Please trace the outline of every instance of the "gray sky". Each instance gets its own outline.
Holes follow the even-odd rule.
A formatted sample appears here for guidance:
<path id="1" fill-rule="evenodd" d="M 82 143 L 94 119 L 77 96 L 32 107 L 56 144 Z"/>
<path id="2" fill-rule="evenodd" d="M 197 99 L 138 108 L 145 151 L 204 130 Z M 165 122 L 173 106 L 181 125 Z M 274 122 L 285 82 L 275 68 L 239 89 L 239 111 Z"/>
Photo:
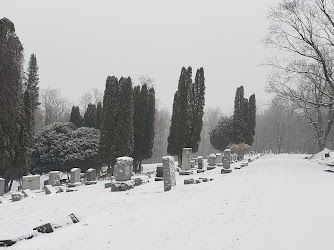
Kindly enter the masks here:
<path id="1" fill-rule="evenodd" d="M 0 17 L 8 17 L 15 25 L 17 34 L 24 45 L 26 62 L 28 62 L 31 53 L 36 53 L 38 62 L 41 88 L 59 88 L 65 97 L 78 104 L 80 97 L 94 88 L 104 91 L 105 81 L 108 75 L 123 76 L 131 76 L 134 83 L 138 83 L 138 76 L 146 75 L 155 79 L 157 98 L 161 101 L 161 105 L 171 110 L 174 94 L 177 89 L 178 80 L 182 66 L 192 66 L 194 78 L 197 68 L 204 67 L 206 82 L 206 107 L 220 107 L 226 113 L 232 113 L 235 90 L 240 85 L 244 85 L 246 97 L 255 92 L 259 106 L 268 99 L 263 90 L 266 84 L 266 77 L 268 70 L 258 65 L 264 62 L 266 51 L 260 41 L 266 35 L 268 22 L 266 16 L 269 7 L 279 0 L 241 0 L 237 1 L 217 0 L 170 0 L 166 1 L 154 0 L 110 0 L 106 1 L 66 0 L 51 1 L 39 0 L 8 0 L 1 2 Z"/>

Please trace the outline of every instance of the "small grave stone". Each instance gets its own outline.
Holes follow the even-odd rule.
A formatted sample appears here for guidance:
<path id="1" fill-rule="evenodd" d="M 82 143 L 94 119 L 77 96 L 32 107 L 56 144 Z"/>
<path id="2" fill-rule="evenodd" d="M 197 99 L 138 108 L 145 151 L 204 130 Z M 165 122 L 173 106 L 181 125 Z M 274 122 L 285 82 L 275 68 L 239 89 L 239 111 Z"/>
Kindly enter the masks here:
<path id="1" fill-rule="evenodd" d="M 163 181 L 165 179 L 162 177 L 155 177 L 155 181 Z"/>
<path id="2" fill-rule="evenodd" d="M 53 231 L 53 229 L 50 223 L 48 223 L 43 225 L 42 225 L 35 228 L 33 228 L 33 230 L 37 230 L 40 233 L 52 233 Z"/>
<path id="3" fill-rule="evenodd" d="M 192 159 L 190 163 L 191 169 L 194 169 L 195 167 L 195 161 L 193 160 Z"/>
<path id="4" fill-rule="evenodd" d="M 216 155 L 214 154 L 210 154 L 208 158 L 208 165 L 211 166 L 215 166 L 216 162 Z"/>
<path id="5" fill-rule="evenodd" d="M 47 185 L 49 185 L 49 180 L 44 180 L 44 186 Z"/>
<path id="6" fill-rule="evenodd" d="M 222 154 L 221 153 L 217 153 L 216 156 L 216 163 L 215 161 L 216 165 L 221 166 L 223 165 L 222 160 Z"/>
<path id="7" fill-rule="evenodd" d="M 105 188 L 110 188 L 111 186 L 111 182 L 107 182 L 109 183 L 105 183 Z"/>
<path id="8" fill-rule="evenodd" d="M 75 224 L 79 222 L 80 222 L 76 216 L 72 213 L 72 214 L 69 215 L 73 223 Z"/>
<path id="9" fill-rule="evenodd" d="M 68 192 L 72 192 L 77 191 L 79 190 L 67 188 L 66 190 L 66 194 Z"/>
<path id="10" fill-rule="evenodd" d="M 50 172 L 49 173 L 49 181 L 48 185 L 50 185 L 54 187 L 55 186 L 60 186 L 60 171 L 52 171 Z"/>
<path id="11" fill-rule="evenodd" d="M 12 202 L 20 201 L 20 200 L 24 199 L 24 194 L 20 192 L 15 192 L 11 193 Z"/>
<path id="12" fill-rule="evenodd" d="M 22 179 L 22 190 L 30 189 L 31 190 L 39 190 L 40 188 L 40 177 L 39 175 L 36 175 L 32 176 L 23 176 Z"/>
<path id="13" fill-rule="evenodd" d="M 195 164 L 196 165 L 198 165 L 198 158 L 194 158 Z"/>
<path id="14" fill-rule="evenodd" d="M 225 149 L 223 153 L 224 154 L 223 159 L 223 168 L 226 169 L 230 169 L 231 159 L 231 150 L 229 149 Z"/>
<path id="15" fill-rule="evenodd" d="M 209 181 L 208 178 L 202 177 L 198 178 L 204 182 L 208 182 Z"/>
<path id="16" fill-rule="evenodd" d="M 203 163 L 203 157 L 202 156 L 198 156 L 197 158 L 198 164 L 198 169 L 203 169 L 204 168 Z"/>
<path id="17" fill-rule="evenodd" d="M 212 170 L 216 168 L 216 166 L 207 166 L 207 170 Z"/>
<path id="18" fill-rule="evenodd" d="M 45 185 L 44 190 L 46 195 L 51 194 L 55 194 L 56 193 L 56 189 L 50 185 Z"/>
<path id="19" fill-rule="evenodd" d="M 120 182 L 119 181 L 113 182 L 111 184 L 111 192 L 126 191 L 134 188 L 135 186 L 135 182 L 132 180 L 128 180 L 130 181 Z"/>
<path id="20" fill-rule="evenodd" d="M 331 157 L 330 156 L 330 154 L 329 153 L 325 153 L 325 158 Z"/>
<path id="21" fill-rule="evenodd" d="M 164 178 L 163 177 L 163 166 L 164 165 L 161 164 L 157 165 L 156 173 L 156 177 Z"/>
<path id="22" fill-rule="evenodd" d="M 193 184 L 195 184 L 195 180 L 193 179 L 185 179 L 184 181 L 184 185 Z"/>
<path id="23" fill-rule="evenodd" d="M 163 169 L 164 186 L 164 190 L 165 192 L 171 190 L 172 187 L 176 185 L 175 170 L 174 162 L 174 158 L 171 156 L 164 156 L 166 157 L 162 157 Z"/>
<path id="24" fill-rule="evenodd" d="M 182 165 L 181 167 L 183 171 L 186 171 L 191 169 L 191 160 L 192 148 L 183 148 L 182 153 Z"/>
<path id="25" fill-rule="evenodd" d="M 5 192 L 5 179 L 1 178 L 0 179 L 0 197 L 1 195 L 2 197 Z"/>
<path id="26" fill-rule="evenodd" d="M 232 169 L 223 169 L 225 168 L 221 169 L 221 174 L 228 174 L 232 172 Z"/>
<path id="27" fill-rule="evenodd" d="M 114 175 L 116 179 L 116 181 L 126 181 L 131 180 L 131 179 L 133 172 L 133 158 L 129 157 L 120 157 L 118 158 L 117 159 L 117 163 L 114 170 Z"/>
<path id="28" fill-rule="evenodd" d="M 32 197 L 30 198 L 34 197 L 34 193 L 29 189 L 26 189 L 21 192 L 23 193 L 25 197 Z"/>
<path id="29" fill-rule="evenodd" d="M 72 184 L 80 182 L 81 169 L 79 168 L 72 168 L 70 171 L 70 183 Z"/>
<path id="30" fill-rule="evenodd" d="M 199 184 L 203 182 L 201 179 L 199 179 L 197 180 L 196 178 L 195 183 L 198 184 Z"/>
<path id="31" fill-rule="evenodd" d="M 248 162 L 251 163 L 252 161 L 252 159 L 250 158 L 248 158 Z"/>
<path id="32" fill-rule="evenodd" d="M 141 178 L 134 178 L 132 179 L 135 183 L 135 187 L 136 186 L 142 185 L 143 181 Z"/>
<path id="33" fill-rule="evenodd" d="M 64 192 L 64 189 L 62 187 L 58 187 L 56 193 L 60 193 Z"/>
<path id="34" fill-rule="evenodd" d="M 206 171 L 203 169 L 197 169 L 197 173 L 202 173 Z"/>
<path id="35" fill-rule="evenodd" d="M 97 180 L 96 173 L 96 169 L 91 168 L 87 170 L 87 181 L 92 182 L 90 181 L 95 181 Z"/>
<path id="36" fill-rule="evenodd" d="M 193 173 L 194 172 L 190 170 L 188 171 L 184 171 L 180 170 L 179 173 L 179 175 L 192 175 Z"/>

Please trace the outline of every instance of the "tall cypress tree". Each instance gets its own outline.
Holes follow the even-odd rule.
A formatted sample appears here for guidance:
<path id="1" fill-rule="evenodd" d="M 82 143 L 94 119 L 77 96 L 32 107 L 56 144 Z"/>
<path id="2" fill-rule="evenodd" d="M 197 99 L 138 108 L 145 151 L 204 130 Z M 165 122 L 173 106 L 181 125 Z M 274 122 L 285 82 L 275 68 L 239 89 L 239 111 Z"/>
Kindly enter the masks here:
<path id="1" fill-rule="evenodd" d="M 205 69 L 201 68 L 197 70 L 194 83 L 192 86 L 192 113 L 191 122 L 190 145 L 193 152 L 197 152 L 198 150 L 199 143 L 201 139 L 201 134 L 203 126 L 203 120 L 205 100 L 205 83 L 204 70 Z"/>
<path id="2" fill-rule="evenodd" d="M 39 104 L 40 106 L 39 99 L 39 86 L 38 88 L 39 80 L 39 74 L 38 72 L 39 68 L 37 64 L 37 59 L 35 54 L 31 54 L 27 71 L 25 78 L 25 82 L 24 83 L 25 89 L 29 91 L 31 96 L 32 105 L 35 109 Z"/>
<path id="3" fill-rule="evenodd" d="M 134 132 L 134 148 L 132 158 L 133 156 L 134 162 L 134 171 L 138 173 L 139 169 L 140 163 L 142 159 L 142 153 L 145 134 L 145 119 L 144 115 L 146 114 L 148 106 L 147 103 L 147 98 L 148 94 L 147 85 L 143 86 L 141 89 L 140 85 L 139 85 L 134 87 L 133 95 L 134 103 L 134 114 L 133 118 Z"/>
<path id="4" fill-rule="evenodd" d="M 126 156 L 131 156 L 133 152 L 134 143 L 133 126 L 133 91 L 132 82 L 130 77 L 126 78 L 122 77 L 119 82 L 120 87 L 119 96 L 119 107 L 117 116 L 117 120 L 115 136 L 115 157 Z"/>
<path id="5" fill-rule="evenodd" d="M 156 107 L 155 106 L 155 91 L 153 87 L 149 89 L 148 94 L 148 107 L 146 115 L 145 130 L 144 146 L 143 155 L 143 159 L 148 159 L 153 155 L 152 150 L 154 142 L 154 138 L 155 134 L 154 132 L 155 114 Z"/>
<path id="6" fill-rule="evenodd" d="M 4 18 L 0 20 L 0 108 L 0 176 L 5 179 L 5 190 L 9 191 L 9 185 L 17 175 L 16 166 L 14 162 L 19 153 L 18 151 L 19 137 L 22 118 L 20 116 L 22 113 L 22 78 L 23 52 L 23 47 L 18 37 L 15 33 L 15 26 L 9 19 Z"/>
<path id="7" fill-rule="evenodd" d="M 174 155 L 178 155 L 178 159 L 179 165 L 181 165 L 182 153 L 182 149 L 185 147 L 194 147 L 194 151 L 198 149 L 197 143 L 198 143 L 197 139 L 201 136 L 196 134 L 199 128 L 200 124 L 199 120 L 201 108 L 196 106 L 194 103 L 198 102 L 199 103 L 203 102 L 203 107 L 204 105 L 204 70 L 202 80 L 198 77 L 198 83 L 193 86 L 192 81 L 192 71 L 191 66 L 187 69 L 183 67 L 181 73 L 179 80 L 178 89 L 174 96 L 173 111 L 169 137 L 168 138 L 168 146 L 167 150 L 168 154 Z M 202 94 L 199 90 L 197 93 L 198 88 L 202 88 Z M 201 87 L 200 80 L 203 84 Z M 203 94 L 203 98 L 199 96 Z M 192 132 L 196 133 L 192 135 Z"/>
<path id="8" fill-rule="evenodd" d="M 97 105 L 97 111 L 96 109 L 97 116 L 96 114 L 97 118 L 97 124 L 96 128 L 99 130 L 101 130 L 101 126 L 103 117 L 103 110 L 101 102 L 98 102 Z"/>
<path id="9" fill-rule="evenodd" d="M 256 122 L 256 101 L 255 94 L 254 94 L 250 96 L 249 101 L 248 121 L 248 132 L 249 130 L 247 142 L 248 145 L 252 145 L 254 141 L 255 132 Z"/>
<path id="10" fill-rule="evenodd" d="M 117 155 L 116 150 L 116 127 L 118 118 L 119 102 L 119 94 L 120 90 L 119 83 L 117 78 L 113 76 L 108 76 L 106 82 L 106 87 L 104 92 L 103 101 L 103 115 L 101 127 L 100 141 L 98 147 L 99 157 L 101 161 L 108 164 L 108 169 L 109 173 L 113 174 L 113 169 L 115 164 Z"/>
<path id="11" fill-rule="evenodd" d="M 74 123 L 78 128 L 79 128 L 83 126 L 83 119 L 80 113 L 79 106 L 73 106 L 71 111 L 70 118 L 70 122 Z"/>
<path id="12" fill-rule="evenodd" d="M 97 112 L 96 105 L 94 104 L 88 104 L 88 105 L 87 109 L 84 115 L 84 126 L 87 127 L 93 128 L 97 128 Z"/>

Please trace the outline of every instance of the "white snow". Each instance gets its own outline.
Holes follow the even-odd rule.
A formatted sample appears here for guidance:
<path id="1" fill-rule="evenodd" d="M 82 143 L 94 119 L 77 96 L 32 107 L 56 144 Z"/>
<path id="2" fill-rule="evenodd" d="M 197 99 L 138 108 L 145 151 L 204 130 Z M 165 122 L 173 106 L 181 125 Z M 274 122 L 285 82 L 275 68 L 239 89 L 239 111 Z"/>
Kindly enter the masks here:
<path id="1" fill-rule="evenodd" d="M 334 187 L 334 173 L 324 171 L 325 167 L 315 162 L 308 161 L 301 155 L 273 155 L 260 158 L 241 169 L 226 175 L 220 174 L 220 167 L 204 173 L 187 176 L 177 176 L 177 186 L 168 192 L 164 192 L 163 182 L 154 182 L 152 177 L 149 182 L 129 191 L 116 193 L 104 188 L 105 180 L 95 185 L 77 187 L 75 192 L 50 195 L 34 192 L 35 197 L 16 202 L 10 202 L 4 197 L 0 206 L 0 240 L 16 238 L 33 232 L 32 228 L 47 223 L 63 226 L 50 234 L 40 234 L 32 239 L 19 241 L 10 249 L 183 249 L 333 249 L 332 234 L 334 219 L 331 215 L 334 210 L 334 199 L 332 199 Z M 215 181 L 199 184 L 183 185 L 184 178 L 213 177 Z M 69 216 L 72 212 L 81 222 L 73 225 Z M 232 169 L 241 162 L 231 164 Z"/>

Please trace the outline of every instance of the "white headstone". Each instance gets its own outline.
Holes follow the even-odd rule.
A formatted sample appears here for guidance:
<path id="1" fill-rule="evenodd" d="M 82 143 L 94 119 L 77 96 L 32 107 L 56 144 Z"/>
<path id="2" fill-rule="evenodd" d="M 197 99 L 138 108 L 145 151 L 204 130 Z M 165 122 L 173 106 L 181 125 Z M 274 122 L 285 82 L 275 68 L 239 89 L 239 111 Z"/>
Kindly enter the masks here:
<path id="1" fill-rule="evenodd" d="M 166 156 L 162 158 L 163 166 L 164 187 L 164 191 L 168 191 L 171 190 L 172 186 L 175 186 L 176 184 L 175 173 L 174 158 L 171 156 Z"/>
<path id="2" fill-rule="evenodd" d="M 211 166 L 215 166 L 216 162 L 216 155 L 214 154 L 210 154 L 208 158 L 208 165 Z"/>
<path id="3" fill-rule="evenodd" d="M 96 179 L 96 170 L 92 168 L 91 168 L 87 170 L 87 181 L 96 181 L 97 177 Z"/>
<path id="4" fill-rule="evenodd" d="M 203 157 L 202 156 L 198 156 L 197 158 L 198 162 L 198 169 L 203 169 L 204 165 L 203 167 Z"/>
<path id="5" fill-rule="evenodd" d="M 224 169 L 230 169 L 231 157 L 231 150 L 229 149 L 225 149 L 224 151 L 223 166 Z"/>
<path id="6" fill-rule="evenodd" d="M 71 184 L 80 182 L 81 169 L 79 168 L 72 168 L 70 172 L 70 182 Z"/>
<path id="7" fill-rule="evenodd" d="M 22 179 L 22 190 L 28 189 L 33 190 L 39 190 L 40 188 L 40 177 L 39 175 L 36 175 L 32 176 L 23 176 Z"/>
<path id="8" fill-rule="evenodd" d="M 53 171 L 49 172 L 49 185 L 54 186 L 60 186 L 60 171 Z"/>
<path id="9" fill-rule="evenodd" d="M 182 153 L 182 170 L 186 171 L 191 169 L 191 160 L 192 148 L 183 148 Z"/>
<path id="10" fill-rule="evenodd" d="M 220 153 L 216 153 L 216 165 L 221 166 L 223 164 L 222 161 L 222 154 Z"/>
<path id="11" fill-rule="evenodd" d="M 116 159 L 117 161 L 117 163 L 114 169 L 114 175 L 116 179 L 116 181 L 126 181 L 131 180 L 132 175 L 133 171 L 133 158 L 129 157 L 120 157 Z"/>
<path id="12" fill-rule="evenodd" d="M 2 197 L 5 192 L 5 179 L 1 178 L 0 179 L 0 197 L 1 195 Z"/>

